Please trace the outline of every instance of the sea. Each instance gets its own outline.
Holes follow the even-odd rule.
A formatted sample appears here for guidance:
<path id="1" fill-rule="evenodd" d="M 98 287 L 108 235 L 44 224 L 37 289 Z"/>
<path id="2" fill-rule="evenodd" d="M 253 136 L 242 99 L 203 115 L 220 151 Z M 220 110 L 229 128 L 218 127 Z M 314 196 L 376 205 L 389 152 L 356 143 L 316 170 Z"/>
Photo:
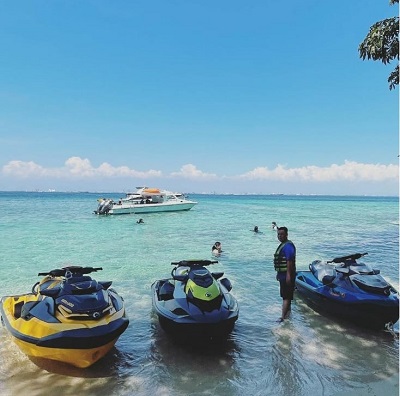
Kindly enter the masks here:
<path id="1" fill-rule="evenodd" d="M 99 197 L 121 198 L 124 193 L 0 192 L 0 295 L 16 295 L 28 292 L 39 279 L 38 273 L 69 265 L 103 267 L 94 277 L 98 280 L 112 280 L 114 289 L 123 297 L 130 323 L 109 354 L 91 367 L 82 369 L 47 360 L 27 357 L 17 347 L 4 327 L 0 326 L 0 396 L 73 395 L 203 396 L 326 395 L 399 395 L 399 323 L 386 330 L 370 330 L 315 312 L 295 292 L 290 319 L 278 324 L 282 304 L 273 266 L 273 255 L 278 245 L 276 233 L 271 227 L 272 220 L 289 229 L 289 238 L 297 247 L 297 270 L 306 270 L 313 259 L 327 260 L 354 253 L 368 253 L 362 260 L 377 269 L 395 288 L 399 289 L 399 197 L 275 195 L 189 195 L 197 204 L 188 212 L 141 214 L 144 224 L 137 224 L 138 215 L 100 216 L 94 214 Z M 211 248 L 215 241 L 221 241 L 223 251 L 212 271 L 223 271 L 233 285 L 232 293 L 239 302 L 240 314 L 233 331 L 224 342 L 209 345 L 196 341 L 186 344 L 172 340 L 160 327 L 152 307 L 151 286 L 153 282 L 170 276 L 171 262 L 188 259 L 212 259 Z M 259 234 L 252 231 L 255 225 L 259 227 Z"/>

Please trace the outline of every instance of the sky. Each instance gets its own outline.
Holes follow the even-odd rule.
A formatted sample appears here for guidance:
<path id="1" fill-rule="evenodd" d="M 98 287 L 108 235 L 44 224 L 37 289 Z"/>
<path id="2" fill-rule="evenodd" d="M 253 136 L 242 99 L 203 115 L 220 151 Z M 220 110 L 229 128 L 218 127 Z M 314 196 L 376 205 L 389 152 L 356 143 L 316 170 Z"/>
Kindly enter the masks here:
<path id="1" fill-rule="evenodd" d="M 395 65 L 359 59 L 358 47 L 374 23 L 399 14 L 398 5 L 390 6 L 388 0 L 288 0 L 284 1 L 268 0 L 74 0 L 0 0 L 0 191 L 79 191 L 124 192 L 143 185 L 190 193 L 383 195 L 399 195 L 399 88 L 389 91 L 387 79 Z"/>

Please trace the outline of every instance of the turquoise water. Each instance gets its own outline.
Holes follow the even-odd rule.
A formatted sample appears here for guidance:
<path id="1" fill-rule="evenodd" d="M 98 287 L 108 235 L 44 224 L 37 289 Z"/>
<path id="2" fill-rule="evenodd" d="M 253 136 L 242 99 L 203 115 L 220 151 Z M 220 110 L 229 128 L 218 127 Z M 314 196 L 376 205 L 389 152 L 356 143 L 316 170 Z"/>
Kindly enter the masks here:
<path id="1" fill-rule="evenodd" d="M 294 299 L 291 319 L 281 324 L 275 322 L 280 315 L 281 301 L 272 263 L 273 254 L 278 244 L 275 233 L 270 228 L 272 220 L 289 228 L 289 237 L 297 246 L 297 269 L 307 269 L 309 262 L 357 252 L 369 252 L 364 261 L 381 270 L 381 274 L 397 288 L 399 284 L 399 205 L 396 197 L 268 196 L 190 195 L 198 204 L 189 212 L 175 213 L 143 214 L 144 224 L 136 224 L 138 216 L 132 215 L 100 217 L 93 214 L 100 194 L 80 193 L 20 193 L 2 192 L 0 196 L 0 294 L 4 295 L 28 292 L 39 278 L 36 273 L 67 265 L 102 266 L 103 270 L 96 275 L 97 280 L 113 280 L 113 286 L 125 299 L 130 325 L 109 355 L 89 369 L 81 370 L 56 363 L 29 359 L 18 350 L 3 327 L 0 328 L 0 395 L 45 395 L 55 392 L 64 395 L 300 395 L 342 395 L 373 394 L 398 395 L 398 338 L 389 332 L 373 332 L 319 315 L 306 306 L 298 297 Z M 223 271 L 233 284 L 232 292 L 240 303 L 240 317 L 226 344 L 212 349 L 176 345 L 162 332 L 152 311 L 150 286 L 155 280 L 169 276 L 172 267 L 169 262 L 190 258 L 211 258 L 211 247 L 216 240 L 222 241 L 223 253 L 215 267 L 215 271 Z M 261 234 L 250 232 L 258 224 Z M 113 198 L 119 198 L 119 194 L 104 194 Z"/>

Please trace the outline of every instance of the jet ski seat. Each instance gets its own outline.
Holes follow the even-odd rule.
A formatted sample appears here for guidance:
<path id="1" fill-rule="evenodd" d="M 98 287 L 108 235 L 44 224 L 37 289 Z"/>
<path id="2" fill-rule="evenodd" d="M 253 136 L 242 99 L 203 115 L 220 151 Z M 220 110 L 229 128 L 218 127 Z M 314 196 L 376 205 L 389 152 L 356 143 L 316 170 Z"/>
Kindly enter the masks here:
<path id="1" fill-rule="evenodd" d="M 317 279 L 325 285 L 331 283 L 335 277 L 335 270 L 333 266 L 332 266 L 327 263 L 322 262 L 319 260 L 317 260 L 313 262 L 309 265 L 311 271 Z"/>
<path id="2" fill-rule="evenodd" d="M 173 279 L 178 281 L 185 282 L 188 278 L 190 267 L 188 266 L 180 266 L 173 270 Z"/>
<path id="3" fill-rule="evenodd" d="M 187 275 L 189 273 L 190 269 L 190 267 L 188 266 L 179 266 L 176 270 L 176 275 L 181 276 Z"/>

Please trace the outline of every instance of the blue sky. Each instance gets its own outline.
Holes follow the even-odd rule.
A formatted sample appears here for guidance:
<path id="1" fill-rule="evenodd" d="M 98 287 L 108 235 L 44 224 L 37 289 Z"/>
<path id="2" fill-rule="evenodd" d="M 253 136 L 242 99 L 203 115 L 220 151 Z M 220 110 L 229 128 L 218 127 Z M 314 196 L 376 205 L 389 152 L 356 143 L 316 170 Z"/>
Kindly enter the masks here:
<path id="1" fill-rule="evenodd" d="M 394 66 L 359 59 L 358 48 L 373 23 L 398 14 L 398 6 L 390 6 L 388 0 L 294 0 L 210 1 L 206 0 L 90 1 L 9 1 L 0 1 L 0 47 L 2 51 L 0 66 L 0 190 L 125 191 L 143 185 L 187 192 L 398 195 L 399 113 L 398 88 L 389 91 L 387 79 Z"/>

